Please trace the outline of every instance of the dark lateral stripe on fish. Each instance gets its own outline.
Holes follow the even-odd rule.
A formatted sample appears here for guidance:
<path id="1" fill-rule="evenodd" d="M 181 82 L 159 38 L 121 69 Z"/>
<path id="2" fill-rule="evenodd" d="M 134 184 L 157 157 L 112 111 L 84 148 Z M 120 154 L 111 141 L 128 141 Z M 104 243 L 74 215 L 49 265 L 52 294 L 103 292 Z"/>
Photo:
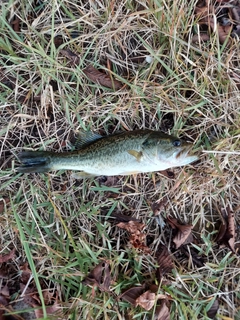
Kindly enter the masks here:
<path id="1" fill-rule="evenodd" d="M 17 170 L 18 172 L 25 173 L 37 172 L 41 173 L 46 172 L 50 170 L 50 165 L 49 167 L 50 161 L 50 152 L 42 151 L 23 151 L 18 157 L 22 164 L 22 166 L 18 167 Z"/>

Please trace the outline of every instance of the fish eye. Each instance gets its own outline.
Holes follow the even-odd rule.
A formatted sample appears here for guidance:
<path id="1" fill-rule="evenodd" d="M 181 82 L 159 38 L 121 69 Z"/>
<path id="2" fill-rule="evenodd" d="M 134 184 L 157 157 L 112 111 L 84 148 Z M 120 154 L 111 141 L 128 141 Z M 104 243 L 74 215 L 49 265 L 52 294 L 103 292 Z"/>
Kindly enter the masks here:
<path id="1" fill-rule="evenodd" d="M 178 147 L 182 146 L 181 145 L 181 141 L 179 140 L 175 140 L 172 142 L 173 146 Z"/>

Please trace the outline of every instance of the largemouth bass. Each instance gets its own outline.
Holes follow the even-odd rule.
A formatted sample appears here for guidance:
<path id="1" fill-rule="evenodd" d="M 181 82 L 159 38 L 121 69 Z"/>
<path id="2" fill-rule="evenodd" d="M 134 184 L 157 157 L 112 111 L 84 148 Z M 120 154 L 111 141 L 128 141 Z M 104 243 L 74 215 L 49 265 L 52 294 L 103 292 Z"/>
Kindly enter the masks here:
<path id="1" fill-rule="evenodd" d="M 107 176 L 120 175 L 128 175 L 132 174 L 159 171 L 174 167 L 188 164 L 198 159 L 197 156 L 188 154 L 193 146 L 191 144 L 180 139 L 166 134 L 162 132 L 149 130 L 136 130 L 107 136 L 103 137 L 99 135 L 91 133 L 85 134 L 80 142 L 80 149 L 75 151 L 58 153 L 46 151 L 24 151 L 19 156 L 22 165 L 16 170 L 23 173 L 42 172 L 64 169 L 81 171 L 80 176 L 96 176 L 103 175 Z"/>

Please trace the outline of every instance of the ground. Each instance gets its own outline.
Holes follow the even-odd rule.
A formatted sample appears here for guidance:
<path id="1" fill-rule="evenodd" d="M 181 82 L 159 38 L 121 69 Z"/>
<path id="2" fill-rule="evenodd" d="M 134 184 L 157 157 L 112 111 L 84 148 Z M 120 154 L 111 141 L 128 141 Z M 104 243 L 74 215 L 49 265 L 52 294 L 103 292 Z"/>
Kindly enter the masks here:
<path id="1" fill-rule="evenodd" d="M 240 264 L 239 260 L 240 160 L 240 118 L 239 101 L 240 75 L 238 26 L 239 1 L 198 2 L 194 1 L 103 1 L 2 1 L 0 20 L 1 37 L 0 42 L 1 65 L 0 74 L 0 214 L 1 241 L 0 272 L 1 284 L 0 301 L 2 306 L 0 319 L 11 319 L 3 316 L 5 312 L 21 314 L 18 301 L 22 299 L 32 312 L 31 317 L 55 319 L 233 319 L 240 319 Z M 43 174 L 17 174 L 18 155 L 23 149 L 60 151 L 71 150 L 76 132 L 90 130 L 105 135 L 121 131 L 146 128 L 163 131 L 191 141 L 199 154 L 199 160 L 193 164 L 163 172 L 125 176 L 76 180 L 69 171 L 60 171 Z M 27 319 L 26 313 L 21 317 Z"/>

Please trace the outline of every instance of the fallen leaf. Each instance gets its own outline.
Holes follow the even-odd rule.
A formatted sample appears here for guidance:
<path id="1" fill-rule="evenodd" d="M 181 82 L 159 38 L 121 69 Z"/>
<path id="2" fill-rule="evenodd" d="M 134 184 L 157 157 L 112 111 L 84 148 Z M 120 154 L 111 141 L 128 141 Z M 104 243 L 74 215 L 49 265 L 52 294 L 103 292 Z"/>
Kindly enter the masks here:
<path id="1" fill-rule="evenodd" d="M 120 213 L 114 212 L 109 217 L 109 218 L 113 218 L 116 220 L 114 221 L 126 222 L 131 221 L 135 221 L 139 222 L 139 220 L 131 216 L 124 215 Z"/>
<path id="2" fill-rule="evenodd" d="M 21 274 L 20 276 L 20 280 L 23 284 L 27 284 L 29 280 L 29 279 L 32 274 L 31 270 L 28 267 L 28 262 L 24 263 L 21 267 L 20 265 Z"/>
<path id="3" fill-rule="evenodd" d="M 192 39 L 191 40 L 192 43 L 198 43 L 200 39 L 201 42 L 202 41 L 206 41 L 210 40 L 210 36 L 208 34 L 204 33 L 199 33 L 201 34 L 197 34 L 193 35 Z"/>
<path id="4" fill-rule="evenodd" d="M 107 261 L 102 261 L 94 268 L 82 282 L 82 284 L 90 286 L 90 287 L 97 286 L 101 291 L 108 292 L 110 287 L 111 279 L 109 264 Z"/>
<path id="5" fill-rule="evenodd" d="M 170 273 L 174 267 L 172 259 L 168 250 L 166 246 L 162 245 L 159 245 L 158 250 L 157 248 L 156 259 L 157 261 L 159 266 L 156 272 L 156 275 L 159 281 L 164 275 Z"/>
<path id="6" fill-rule="evenodd" d="M 123 293 L 121 294 L 119 298 L 129 302 L 133 305 L 136 306 L 136 302 L 137 298 L 143 294 L 145 287 L 145 285 L 141 285 L 143 286 L 139 286 L 130 288 Z"/>
<path id="7" fill-rule="evenodd" d="M 175 176 L 174 172 L 173 172 L 169 170 L 162 170 L 164 171 L 160 171 L 161 175 L 162 175 L 170 179 L 174 179 L 175 177 Z"/>
<path id="8" fill-rule="evenodd" d="M 218 23 L 216 27 L 216 34 L 217 32 L 219 39 L 219 41 L 222 45 L 226 40 L 226 39 L 230 37 L 232 30 L 232 26 L 226 25 L 228 26 L 223 26 Z M 211 26 L 213 32 L 214 28 L 215 30 L 215 25 L 214 21 L 210 21 L 209 25 Z"/>
<path id="9" fill-rule="evenodd" d="M 218 299 L 215 299 L 214 303 L 212 305 L 209 310 L 208 309 L 207 315 L 209 318 L 214 319 L 217 313 L 219 308 L 219 304 Z"/>
<path id="10" fill-rule="evenodd" d="M 170 320 L 170 311 L 167 305 L 167 300 L 162 300 L 161 305 L 156 307 L 155 313 L 154 316 L 154 320 Z"/>
<path id="11" fill-rule="evenodd" d="M 6 262 L 14 258 L 16 250 L 15 248 L 13 249 L 12 249 L 9 253 L 4 255 L 0 255 L 0 263 Z"/>
<path id="12" fill-rule="evenodd" d="M 125 222 L 121 222 L 117 224 L 118 227 L 126 230 L 132 234 L 134 233 L 138 233 L 142 231 L 145 227 L 145 224 L 143 223 L 141 223 L 137 221 L 129 220 L 131 221 Z"/>
<path id="13" fill-rule="evenodd" d="M 235 229 L 235 223 L 234 214 L 231 210 L 229 206 L 225 209 L 221 209 L 222 218 L 222 222 L 220 226 L 218 235 L 217 236 L 216 240 L 220 245 L 227 246 L 234 252 L 235 252 L 235 236 L 236 238 Z"/>
<path id="14" fill-rule="evenodd" d="M 48 306 L 46 307 L 46 311 L 48 316 L 55 316 L 50 318 L 49 319 L 61 320 L 64 319 L 62 314 L 61 313 L 62 308 L 61 308 L 60 304 L 56 301 L 52 306 Z M 39 319 L 44 317 L 42 309 L 40 309 L 38 305 L 33 306 L 37 309 L 34 310 L 35 312 L 36 319 Z"/>
<path id="15" fill-rule="evenodd" d="M 181 252 L 183 252 L 186 256 L 190 258 L 193 264 L 199 267 L 203 267 L 204 266 L 204 262 L 203 258 L 198 256 L 198 254 L 194 251 L 193 250 L 190 246 L 190 248 L 187 248 L 184 246 L 181 247 Z"/>
<path id="16" fill-rule="evenodd" d="M 176 246 L 176 249 L 178 249 L 181 245 L 189 243 L 193 241 L 193 237 L 191 233 L 192 227 L 194 226 L 190 225 L 187 225 L 179 224 L 175 218 L 172 218 L 168 216 L 167 219 L 170 225 L 173 229 L 177 229 L 177 233 L 173 240 Z"/>
<path id="17" fill-rule="evenodd" d="M 72 50 L 67 49 L 63 49 L 59 51 L 60 53 L 71 61 L 73 65 L 78 65 L 80 62 L 80 57 L 76 54 L 71 51 Z"/>
<path id="18" fill-rule="evenodd" d="M 164 199 L 158 200 L 151 205 L 151 207 L 155 216 L 159 215 L 163 210 L 163 208 L 164 210 L 167 203 L 168 199 L 165 195 L 165 197 L 162 198 Z"/>
<path id="19" fill-rule="evenodd" d="M 0 214 L 4 212 L 4 208 L 6 204 L 10 202 L 10 199 L 9 198 L 5 198 L 2 200 L 0 200 Z"/>
<path id="20" fill-rule="evenodd" d="M 153 307 L 155 303 L 156 297 L 155 293 L 154 293 L 149 290 L 145 292 L 136 299 L 136 306 L 140 306 L 146 310 L 150 311 L 149 310 Z"/>
<path id="21" fill-rule="evenodd" d="M 130 239 L 129 241 L 131 245 L 135 248 L 142 250 L 145 254 L 150 253 L 150 247 L 149 249 L 146 245 L 146 234 L 141 231 L 145 228 L 145 224 L 141 223 L 137 221 L 131 221 L 133 220 L 126 222 L 121 222 L 117 224 L 117 226 L 128 231 L 130 234 Z"/>
<path id="22" fill-rule="evenodd" d="M 93 82 L 112 89 L 116 90 L 120 89 L 123 86 L 121 82 L 112 78 L 112 77 L 104 73 L 95 68 L 91 65 L 90 64 L 87 68 L 83 69 L 84 74 Z"/>
<path id="23" fill-rule="evenodd" d="M 206 25 L 211 32 L 217 34 L 220 43 L 223 44 L 227 39 L 229 43 L 229 41 L 234 34 L 234 32 L 239 24 L 238 15 L 237 11 L 232 10 L 231 6 L 224 6 L 220 3 L 215 2 L 214 5 L 210 5 L 210 1 L 206 1 L 204 5 L 198 3 L 195 9 L 195 15 L 200 25 Z M 207 37 L 206 35 L 201 35 L 200 33 L 199 37 L 193 37 L 193 41 L 197 41 L 200 39 L 206 41 Z M 238 20 L 233 21 L 235 16 Z"/>
<path id="24" fill-rule="evenodd" d="M 117 80 L 103 72 L 97 69 L 91 65 L 88 66 L 82 70 L 85 75 L 93 82 L 112 89 L 117 90 L 121 88 L 123 86 L 121 82 Z M 63 56 L 67 57 L 72 63 L 74 65 L 78 65 L 80 62 L 80 57 L 68 49 L 63 49 L 59 51 Z"/>

